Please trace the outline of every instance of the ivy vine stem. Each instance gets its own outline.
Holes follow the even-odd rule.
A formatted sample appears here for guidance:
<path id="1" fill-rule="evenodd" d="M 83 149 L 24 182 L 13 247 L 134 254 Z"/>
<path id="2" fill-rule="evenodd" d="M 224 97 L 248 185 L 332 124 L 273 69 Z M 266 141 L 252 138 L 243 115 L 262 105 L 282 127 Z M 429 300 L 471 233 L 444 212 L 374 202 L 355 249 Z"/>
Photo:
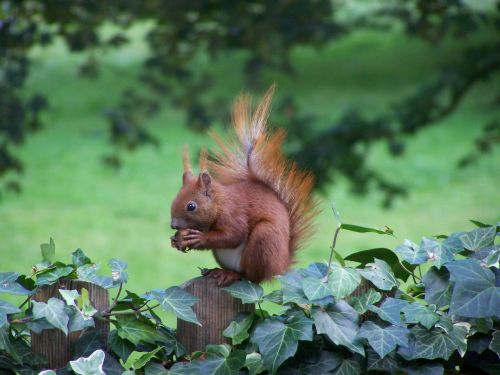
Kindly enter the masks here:
<path id="1" fill-rule="evenodd" d="M 100 314 L 101 317 L 115 316 L 118 315 L 128 315 L 141 313 L 152 310 L 160 306 L 160 302 L 150 307 L 145 308 L 137 309 L 122 311 L 111 311 L 109 312 L 105 311 Z"/>
<path id="2" fill-rule="evenodd" d="M 328 282 L 330 274 L 331 274 L 331 266 L 333 258 L 333 253 L 334 255 L 337 240 L 338 236 L 339 233 L 341 228 L 341 224 L 339 223 L 337 226 L 334 236 L 333 241 L 331 246 L 331 250 L 328 263 L 328 270 L 326 278 L 326 282 Z"/>

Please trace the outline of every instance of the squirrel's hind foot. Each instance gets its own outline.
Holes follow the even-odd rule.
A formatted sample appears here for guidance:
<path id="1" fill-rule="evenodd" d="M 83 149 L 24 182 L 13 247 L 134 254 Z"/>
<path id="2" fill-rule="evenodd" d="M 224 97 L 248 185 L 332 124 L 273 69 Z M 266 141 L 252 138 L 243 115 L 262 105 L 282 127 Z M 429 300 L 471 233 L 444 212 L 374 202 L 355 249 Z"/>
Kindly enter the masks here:
<path id="1" fill-rule="evenodd" d="M 210 269 L 203 268 L 205 269 L 201 269 L 201 274 L 204 276 L 211 277 L 216 279 L 217 285 L 222 287 L 228 286 L 237 281 L 241 279 L 241 275 L 239 273 L 232 271 L 218 268 Z"/>

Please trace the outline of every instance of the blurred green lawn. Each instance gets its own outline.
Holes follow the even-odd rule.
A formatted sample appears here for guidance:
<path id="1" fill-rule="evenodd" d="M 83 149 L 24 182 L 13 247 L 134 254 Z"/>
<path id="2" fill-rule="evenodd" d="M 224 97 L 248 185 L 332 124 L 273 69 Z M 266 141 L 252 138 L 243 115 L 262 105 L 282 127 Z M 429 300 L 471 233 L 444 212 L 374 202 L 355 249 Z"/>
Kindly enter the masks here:
<path id="1" fill-rule="evenodd" d="M 84 56 L 68 55 L 60 45 L 32 52 L 37 62 L 30 76 L 28 91 L 47 92 L 52 106 L 44 117 L 46 129 L 30 137 L 19 153 L 27 167 L 22 178 L 23 192 L 20 196 L 8 195 L 0 202 L 0 231 L 1 271 L 30 272 L 30 267 L 40 260 L 39 244 L 54 237 L 58 258 L 70 262 L 70 253 L 80 247 L 108 273 L 107 260 L 114 257 L 128 261 L 130 282 L 127 288 L 138 292 L 180 284 L 199 273 L 197 267 L 210 267 L 215 265 L 210 252 L 193 251 L 185 255 L 169 247 L 169 205 L 181 183 L 180 153 L 183 144 L 190 143 L 192 151 L 210 142 L 207 136 L 189 131 L 183 124 L 183 114 L 169 106 L 150 122 L 151 130 L 163 142 L 160 149 L 146 147 L 133 154 L 124 154 L 124 167 L 116 172 L 105 167 L 99 158 L 110 150 L 102 114 L 105 108 L 114 105 L 122 89 L 136 84 L 140 57 L 147 52 L 142 44 L 136 42 L 130 47 L 105 55 L 102 75 L 96 82 L 78 78 L 76 65 Z M 344 222 L 380 227 L 387 225 L 394 229 L 397 238 L 367 234 L 341 233 L 337 247 L 343 255 L 359 250 L 381 246 L 393 248 L 407 238 L 417 242 L 424 236 L 471 228 L 470 219 L 492 222 L 499 220 L 498 151 L 486 157 L 472 167 L 461 170 L 455 168 L 457 160 L 473 147 L 473 140 L 487 120 L 500 115 L 500 110 L 492 108 L 491 88 L 500 82 L 489 82 L 473 90 L 455 113 L 437 126 L 433 126 L 410 140 L 404 157 L 396 159 L 389 158 L 385 145 L 381 144 L 371 150 L 370 163 L 390 179 L 411 188 L 408 199 L 398 201 L 392 210 L 381 209 L 379 193 L 358 197 L 350 195 L 346 180 L 328 189 L 320 198 L 323 211 L 317 218 L 317 234 L 299 254 L 298 265 L 326 259 L 335 225 L 330 200 L 335 200 Z M 267 80 L 278 83 L 278 95 L 293 91 L 302 107 L 326 123 L 350 107 L 361 106 L 373 114 L 412 91 L 433 74 L 438 64 L 453 58 L 453 52 L 458 46 L 445 43 L 436 48 L 397 34 L 357 33 L 321 51 L 299 49 L 293 53 L 293 63 L 297 71 L 295 77 L 267 74 Z M 235 57 L 219 58 L 212 68 L 221 80 L 217 90 L 236 96 L 243 86 L 238 69 L 244 56 Z M 199 65 L 208 64 L 208 60 L 200 58 Z"/>

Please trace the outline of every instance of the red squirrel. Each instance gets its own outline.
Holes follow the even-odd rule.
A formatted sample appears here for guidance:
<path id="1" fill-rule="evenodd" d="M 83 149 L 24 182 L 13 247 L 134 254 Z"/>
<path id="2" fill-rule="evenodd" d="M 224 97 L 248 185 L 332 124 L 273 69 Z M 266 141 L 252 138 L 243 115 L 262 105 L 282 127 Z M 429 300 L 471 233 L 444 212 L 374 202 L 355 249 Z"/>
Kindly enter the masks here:
<path id="1" fill-rule="evenodd" d="M 180 250 L 191 249 L 211 249 L 220 268 L 205 270 L 203 274 L 216 278 L 218 286 L 226 286 L 243 277 L 257 283 L 285 273 L 292 263 L 294 254 L 301 241 L 312 232 L 312 218 L 316 213 L 316 205 L 312 197 L 313 179 L 311 174 L 298 169 L 296 164 L 285 159 L 281 148 L 285 134 L 282 128 L 272 134 L 266 127 L 274 87 L 271 87 L 253 113 L 250 113 L 251 102 L 249 96 L 243 95 L 236 100 L 233 111 L 234 140 L 225 141 L 215 133 L 211 135 L 222 150 L 208 160 L 206 152 L 200 153 L 200 172 L 197 177 L 192 172 L 186 147 L 183 156 L 184 171 L 182 179 L 182 186 L 171 206 L 171 227 L 178 231 L 172 239 L 172 246 Z"/>

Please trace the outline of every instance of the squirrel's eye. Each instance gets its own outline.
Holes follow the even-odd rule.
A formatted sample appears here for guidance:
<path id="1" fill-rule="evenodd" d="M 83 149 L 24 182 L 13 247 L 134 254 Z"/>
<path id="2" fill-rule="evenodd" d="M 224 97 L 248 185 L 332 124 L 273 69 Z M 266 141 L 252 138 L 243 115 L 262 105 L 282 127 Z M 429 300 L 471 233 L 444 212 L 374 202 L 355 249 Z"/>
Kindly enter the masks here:
<path id="1" fill-rule="evenodd" d="M 195 202 L 189 202 L 186 207 L 187 211 L 194 211 L 197 207 Z"/>

